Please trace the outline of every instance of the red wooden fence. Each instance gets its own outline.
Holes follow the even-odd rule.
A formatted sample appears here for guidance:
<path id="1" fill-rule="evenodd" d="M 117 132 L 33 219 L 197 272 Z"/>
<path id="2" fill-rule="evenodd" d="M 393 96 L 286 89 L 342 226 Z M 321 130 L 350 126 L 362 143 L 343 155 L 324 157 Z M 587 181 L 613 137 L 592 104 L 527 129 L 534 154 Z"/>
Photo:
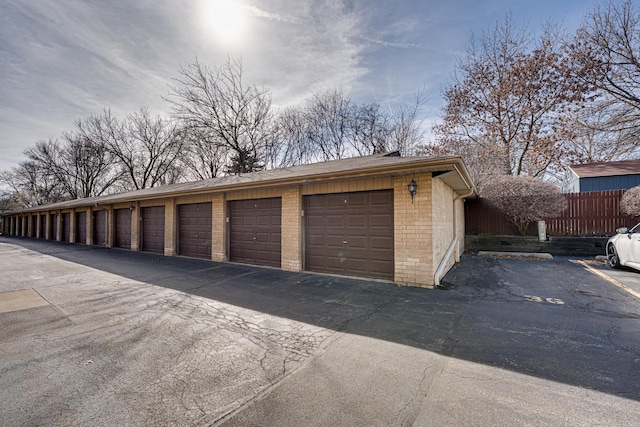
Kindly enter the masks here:
<path id="1" fill-rule="evenodd" d="M 559 216 L 555 218 L 543 218 L 546 222 L 547 231 L 548 235 L 563 236 L 607 236 L 615 234 L 616 228 L 626 226 L 630 228 L 640 221 L 638 218 L 630 217 L 620 213 L 620 200 L 625 190 L 610 190 L 606 191 L 566 194 L 568 205 L 567 209 Z M 481 199 L 468 199 L 465 203 L 465 220 L 466 234 L 511 235 L 519 235 L 518 229 L 504 215 L 489 206 Z M 531 223 L 527 232 L 528 235 L 537 235 L 536 223 Z"/>

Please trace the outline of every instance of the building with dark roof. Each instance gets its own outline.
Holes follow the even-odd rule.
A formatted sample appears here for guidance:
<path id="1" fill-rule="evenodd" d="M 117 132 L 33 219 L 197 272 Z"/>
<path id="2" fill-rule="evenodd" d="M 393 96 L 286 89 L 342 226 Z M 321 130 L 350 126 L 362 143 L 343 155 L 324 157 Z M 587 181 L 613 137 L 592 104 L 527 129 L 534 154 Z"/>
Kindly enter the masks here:
<path id="1" fill-rule="evenodd" d="M 574 193 L 596 191 L 628 189 L 640 185 L 640 159 L 631 160 L 608 162 L 600 162 L 569 166 L 563 181 L 562 190 L 566 193 Z"/>
<path id="2" fill-rule="evenodd" d="M 3 225 L 9 235 L 138 251 L 202 258 L 220 262 L 235 262 L 275 267 L 291 271 L 307 271 L 387 280 L 403 285 L 433 287 L 464 251 L 464 198 L 475 195 L 475 188 L 461 157 L 402 157 L 392 153 L 263 171 L 62 202 L 2 214 Z"/>

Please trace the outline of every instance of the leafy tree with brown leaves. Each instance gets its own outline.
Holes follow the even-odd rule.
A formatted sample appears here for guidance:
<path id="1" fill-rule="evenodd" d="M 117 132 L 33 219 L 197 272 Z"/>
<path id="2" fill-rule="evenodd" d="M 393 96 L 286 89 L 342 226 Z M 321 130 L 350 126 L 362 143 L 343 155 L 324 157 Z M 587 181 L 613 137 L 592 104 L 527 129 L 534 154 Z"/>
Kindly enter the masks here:
<path id="1" fill-rule="evenodd" d="M 518 176 L 502 175 L 493 177 L 484 183 L 480 189 L 480 195 L 490 205 L 500 211 L 512 222 L 516 225 L 521 235 L 525 235 L 529 224 L 534 221 L 557 216 L 567 207 L 567 201 L 557 185 L 538 178 L 526 176 Z"/>
<path id="2" fill-rule="evenodd" d="M 565 134 L 558 129 L 564 123 L 560 119 L 584 94 L 584 83 L 574 77 L 573 72 L 562 48 L 560 33 L 548 24 L 537 38 L 532 38 L 526 30 L 516 28 L 509 14 L 502 23 L 497 23 L 493 31 L 487 32 L 478 40 L 472 38 L 465 59 L 457 65 L 453 84 L 444 91 L 445 106 L 442 121 L 433 128 L 438 142 L 425 150 L 432 154 L 459 154 L 464 156 L 476 181 L 480 183 L 489 176 L 497 174 L 543 176 L 561 155 Z"/>
<path id="3" fill-rule="evenodd" d="M 620 205 L 621 212 L 627 215 L 632 216 L 640 216 L 640 186 L 637 186 L 627 190 L 623 195 L 621 200 Z"/>

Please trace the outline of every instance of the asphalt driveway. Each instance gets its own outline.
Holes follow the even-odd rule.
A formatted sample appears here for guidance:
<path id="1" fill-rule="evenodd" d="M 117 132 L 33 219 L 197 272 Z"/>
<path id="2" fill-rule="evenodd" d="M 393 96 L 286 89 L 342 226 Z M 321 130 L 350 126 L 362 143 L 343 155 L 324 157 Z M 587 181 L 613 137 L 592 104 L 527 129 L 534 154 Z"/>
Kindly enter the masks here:
<path id="1" fill-rule="evenodd" d="M 386 283 L 299 273 L 100 248 L 0 237 L 0 400 L 0 419 L 3 425 L 279 425 L 633 425 L 640 416 L 640 300 L 575 260 L 562 258 L 551 261 L 466 257 L 445 278 L 449 290 L 428 290 L 399 287 Z"/>

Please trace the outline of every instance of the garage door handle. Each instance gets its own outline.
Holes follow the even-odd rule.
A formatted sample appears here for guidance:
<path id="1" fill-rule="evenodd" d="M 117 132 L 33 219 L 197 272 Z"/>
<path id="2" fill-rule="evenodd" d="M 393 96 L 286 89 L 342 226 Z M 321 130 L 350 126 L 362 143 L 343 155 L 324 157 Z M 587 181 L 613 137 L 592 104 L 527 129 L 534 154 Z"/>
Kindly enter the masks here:
<path id="1" fill-rule="evenodd" d="M 253 240 L 256 240 L 257 238 L 258 237 L 253 237 Z"/>
<path id="2" fill-rule="evenodd" d="M 343 241 L 343 244 L 347 244 L 348 243 L 345 239 L 345 241 Z"/>

